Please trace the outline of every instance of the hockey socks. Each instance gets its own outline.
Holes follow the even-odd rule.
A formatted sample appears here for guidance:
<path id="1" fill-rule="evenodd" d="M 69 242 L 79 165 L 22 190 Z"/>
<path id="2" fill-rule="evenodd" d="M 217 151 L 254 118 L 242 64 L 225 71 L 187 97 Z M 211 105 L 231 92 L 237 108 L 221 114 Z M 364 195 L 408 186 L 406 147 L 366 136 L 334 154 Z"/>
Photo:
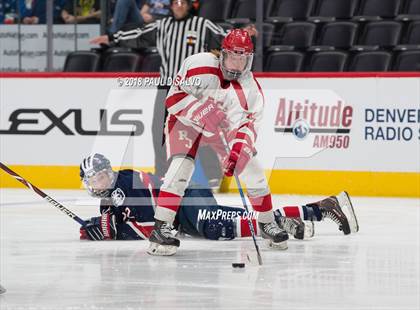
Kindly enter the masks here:
<path id="1" fill-rule="evenodd" d="M 175 218 L 177 212 L 179 208 L 182 198 L 181 196 L 168 192 L 161 190 L 158 197 L 157 201 L 158 205 L 155 211 L 155 219 L 172 224 Z"/>
<path id="2" fill-rule="evenodd" d="M 281 213 L 282 216 L 289 217 L 299 217 L 303 220 L 308 221 L 320 221 L 322 220 L 322 216 L 321 211 L 317 203 L 311 203 L 306 205 L 300 206 L 286 206 L 279 209 Z"/>
<path id="3" fill-rule="evenodd" d="M 321 221 L 323 218 L 318 202 L 314 203 L 310 203 L 302 206 L 288 206 L 282 207 L 278 210 L 282 216 L 290 218 L 294 218 L 298 217 L 306 221 Z M 273 217 L 273 212 L 271 196 L 270 194 L 264 196 L 258 197 L 248 197 L 253 207 L 253 209 L 259 213 L 258 218 L 258 222 L 271 222 Z M 236 228 L 235 232 L 237 237 L 247 237 L 251 236 L 251 232 L 248 223 L 247 219 L 241 218 L 241 217 L 236 220 Z M 260 235 L 260 230 L 257 224 L 256 219 L 252 219 L 253 226 L 256 233 L 256 235 Z"/>
<path id="4" fill-rule="evenodd" d="M 235 224 L 236 228 L 235 233 L 235 237 L 249 237 L 252 235 L 251 232 L 247 219 L 240 216 L 238 216 L 235 220 Z M 258 236 L 259 234 L 259 230 L 256 219 L 251 219 L 255 234 Z"/>
<path id="5" fill-rule="evenodd" d="M 254 210 L 254 211 L 259 212 L 258 218 L 258 222 L 265 223 L 269 223 L 274 221 L 273 209 L 272 204 L 271 194 L 266 194 L 268 195 L 257 197 L 248 197 L 251 203 Z"/>
<path id="6" fill-rule="evenodd" d="M 302 207 L 304 215 L 304 220 L 317 221 L 321 221 L 323 218 L 321 211 L 319 207 L 316 203 L 311 203 L 306 205 L 305 205 Z"/>

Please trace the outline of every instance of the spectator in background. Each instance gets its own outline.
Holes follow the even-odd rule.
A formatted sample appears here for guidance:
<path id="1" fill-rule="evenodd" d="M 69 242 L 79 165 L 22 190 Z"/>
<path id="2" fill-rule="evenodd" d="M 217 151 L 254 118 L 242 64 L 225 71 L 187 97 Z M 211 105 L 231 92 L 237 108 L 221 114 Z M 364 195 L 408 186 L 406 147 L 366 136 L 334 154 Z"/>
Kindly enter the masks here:
<path id="1" fill-rule="evenodd" d="M 171 15 L 171 0 L 117 0 L 116 2 L 111 26 L 109 30 L 110 33 L 115 33 L 120 30 L 121 30 L 124 25 L 133 25 L 133 27 L 124 27 L 126 30 L 141 27 L 147 24 Z"/>
<path id="2" fill-rule="evenodd" d="M 140 27 L 145 23 L 140 13 L 140 8 L 142 7 L 146 0 L 116 0 L 114 4 L 114 11 L 111 25 L 109 31 L 110 33 L 114 33 L 120 30 L 123 26 L 127 24 L 131 24 L 136 25 L 133 27 Z"/>
<path id="3" fill-rule="evenodd" d="M 75 23 L 82 24 L 93 24 L 100 23 L 100 13 L 101 15 L 100 6 L 100 0 L 67 0 L 61 13 L 61 17 L 66 24 L 71 24 Z"/>
<path id="4" fill-rule="evenodd" d="M 169 0 L 147 0 L 143 6 L 140 13 L 143 18 L 144 22 L 147 24 L 171 15 L 171 1 Z"/>
<path id="5" fill-rule="evenodd" d="M 21 20 L 23 24 L 46 24 L 46 0 L 19 0 L 19 5 Z M 54 0 L 54 11 L 53 13 L 54 21 L 57 21 L 61 10 L 64 4 L 65 0 Z"/>
<path id="6" fill-rule="evenodd" d="M 0 2 L 0 24 L 14 24 L 16 21 L 17 17 L 16 10 L 17 12 L 16 0 L 4 0 Z"/>

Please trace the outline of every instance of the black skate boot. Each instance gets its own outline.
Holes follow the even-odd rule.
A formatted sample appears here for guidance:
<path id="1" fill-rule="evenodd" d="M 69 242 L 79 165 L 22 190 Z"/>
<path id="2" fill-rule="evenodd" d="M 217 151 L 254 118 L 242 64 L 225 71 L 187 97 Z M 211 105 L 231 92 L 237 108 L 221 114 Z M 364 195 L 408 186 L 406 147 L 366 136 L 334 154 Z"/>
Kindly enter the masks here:
<path id="1" fill-rule="evenodd" d="M 314 225 L 312 221 L 304 223 L 299 217 L 287 217 L 281 216 L 278 210 L 273 213 L 275 213 L 275 219 L 278 224 L 280 228 L 284 229 L 287 233 L 293 235 L 295 239 L 299 239 L 302 240 L 306 238 L 312 238 L 314 235 Z"/>
<path id="2" fill-rule="evenodd" d="M 180 241 L 172 236 L 172 231 L 171 233 L 172 228 L 170 224 L 159 220 L 155 221 L 154 229 L 151 234 L 149 238 L 150 244 L 147 253 L 151 255 L 166 256 L 174 255 L 176 253 L 177 249 L 180 245 Z"/>
<path id="3" fill-rule="evenodd" d="M 341 208 L 338 200 L 335 196 L 331 196 L 314 204 L 318 206 L 322 216 L 322 220 L 328 218 L 335 222 L 338 226 L 340 231 L 343 231 L 344 234 L 347 235 L 351 233 L 349 222 L 345 214 Z"/>
<path id="4" fill-rule="evenodd" d="M 286 250 L 288 248 L 287 245 L 288 236 L 287 232 L 280 228 L 276 222 L 273 222 L 269 223 L 258 223 L 262 238 L 266 239 L 268 241 L 267 244 L 269 247 L 278 249 L 282 250 Z"/>

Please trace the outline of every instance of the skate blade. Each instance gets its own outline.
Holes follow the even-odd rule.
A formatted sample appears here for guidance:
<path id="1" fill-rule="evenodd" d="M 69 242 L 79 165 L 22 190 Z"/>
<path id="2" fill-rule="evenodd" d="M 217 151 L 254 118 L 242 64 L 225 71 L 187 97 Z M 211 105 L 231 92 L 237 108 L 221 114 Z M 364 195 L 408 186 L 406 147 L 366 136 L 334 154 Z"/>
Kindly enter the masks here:
<path id="1" fill-rule="evenodd" d="M 162 245 L 152 242 L 150 242 L 149 247 L 147 250 L 147 253 L 151 255 L 158 256 L 171 256 L 177 253 L 177 246 Z"/>
<path id="2" fill-rule="evenodd" d="M 288 248 L 287 241 L 288 240 L 277 243 L 276 243 L 271 240 L 269 240 L 265 239 L 265 243 L 267 247 L 272 249 L 279 250 L 287 250 Z"/>
<path id="3" fill-rule="evenodd" d="M 359 231 L 359 226 L 355 212 L 349 196 L 347 192 L 343 191 L 337 196 L 336 196 L 340 206 L 342 207 L 342 210 L 346 216 L 349 221 L 349 222 L 351 233 L 355 233 Z"/>
<path id="4" fill-rule="evenodd" d="M 304 239 L 308 239 L 313 237 L 315 232 L 314 225 L 313 221 L 304 221 L 305 225 L 304 235 Z"/>

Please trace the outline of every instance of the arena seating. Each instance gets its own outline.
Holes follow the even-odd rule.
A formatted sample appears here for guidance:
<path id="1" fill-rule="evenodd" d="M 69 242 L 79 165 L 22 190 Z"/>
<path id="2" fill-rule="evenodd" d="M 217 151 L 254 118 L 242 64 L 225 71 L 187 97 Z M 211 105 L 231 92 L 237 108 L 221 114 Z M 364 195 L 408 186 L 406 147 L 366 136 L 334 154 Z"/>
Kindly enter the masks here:
<path id="1" fill-rule="evenodd" d="M 93 72 L 98 71 L 100 63 L 100 57 L 97 53 L 89 51 L 78 51 L 69 54 L 66 59 L 63 71 L 66 72 Z"/>
<path id="2" fill-rule="evenodd" d="M 122 72 L 135 72 L 140 70 L 143 57 L 139 53 L 133 52 L 117 52 L 115 53 L 110 53 L 106 58 L 103 67 L 103 72 L 113 72 L 117 71 Z"/>
<path id="3" fill-rule="evenodd" d="M 231 17 L 231 18 L 227 20 L 233 24 L 245 24 L 255 20 L 256 16 L 256 0 L 236 0 L 234 6 L 232 10 Z"/>
<path id="4" fill-rule="evenodd" d="M 372 71 L 377 72 L 386 71 L 390 68 L 391 58 L 391 53 L 383 51 L 364 51 L 356 54 L 353 58 L 348 67 L 348 71 L 363 72 L 367 72 Z"/>
<path id="5" fill-rule="evenodd" d="M 347 52 L 333 51 L 323 51 L 312 54 L 310 61 L 305 71 L 316 72 L 340 72 L 344 70 L 348 56 Z"/>
<path id="6" fill-rule="evenodd" d="M 230 13 L 233 0 L 208 0 L 206 1 L 200 1 L 200 5 L 198 15 L 209 19 L 215 22 L 222 22 L 229 18 L 230 18 Z"/>
<path id="7" fill-rule="evenodd" d="M 275 72 L 323 71 L 328 72 L 339 71 L 420 71 L 420 0 L 264 0 L 263 44 L 264 48 L 264 71 Z M 198 14 L 214 21 L 228 31 L 233 28 L 255 22 L 256 9 L 255 11 L 256 0 L 200 0 L 200 7 Z M 136 69 L 132 66 L 121 68 L 130 71 L 157 71 L 159 66 L 159 57 L 155 49 L 150 52 L 141 52 Z M 74 71 L 111 70 L 109 66 L 88 66 L 91 60 L 87 60 L 79 65 L 73 65 L 76 56 L 92 59 L 92 55 L 88 53 L 83 54 L 71 53 L 66 64 L 65 71 Z M 129 56 L 115 56 L 119 63 Z M 106 57 L 102 56 L 102 65 Z M 130 53 L 139 53 L 137 50 Z"/>
<path id="8" fill-rule="evenodd" d="M 394 70 L 397 71 L 420 71 L 420 50 L 414 50 L 410 51 L 404 51 L 397 55 L 394 65 Z"/>
<path id="9" fill-rule="evenodd" d="M 265 64 L 265 71 L 270 72 L 296 72 L 301 71 L 302 66 L 304 58 L 304 54 L 300 52 L 290 51 L 273 51 L 267 55 L 267 58 Z"/>
<path id="10" fill-rule="evenodd" d="M 316 25 L 312 23 L 308 22 L 292 22 L 284 24 L 278 35 L 274 35 L 273 48 L 291 50 L 296 49 L 300 49 L 300 50 L 308 48 L 312 43 L 314 39 L 316 29 Z"/>
<path id="11" fill-rule="evenodd" d="M 403 43 L 398 45 L 397 45 L 394 50 L 416 50 L 420 49 L 420 19 L 419 21 L 415 21 L 409 24 L 408 28 L 400 43 Z"/>
<path id="12" fill-rule="evenodd" d="M 351 50 L 355 50 L 359 51 L 364 50 L 376 50 L 382 48 L 391 48 L 397 45 L 399 41 L 401 32 L 402 25 L 398 22 L 392 21 L 377 21 L 367 23 L 359 37 L 358 44 L 352 47 Z"/>
<path id="13" fill-rule="evenodd" d="M 159 54 L 158 53 L 156 48 L 150 48 L 144 53 L 144 57 L 142 63 L 142 64 L 139 70 L 141 72 L 158 72 L 161 64 L 161 58 Z"/>
<path id="14" fill-rule="evenodd" d="M 420 20 L 420 1 L 416 0 L 406 0 L 405 4 L 402 10 L 398 16 L 396 18 L 397 20 L 406 21 Z"/>
<path id="15" fill-rule="evenodd" d="M 272 22 L 277 24 L 282 23 L 290 22 L 296 20 L 304 20 L 309 16 L 314 4 L 314 0 L 279 0 L 277 1 L 271 1 L 271 8 L 268 8 L 268 17 L 267 21 Z"/>
<path id="16" fill-rule="evenodd" d="M 330 22 L 338 20 L 349 20 L 354 14 L 357 4 L 357 0 L 339 0 L 341 1 L 333 0 L 319 0 L 311 16 L 308 17 L 308 20 L 316 23 L 323 22 Z"/>
<path id="17" fill-rule="evenodd" d="M 333 22 L 327 23 L 323 25 L 316 39 L 315 45 L 312 46 L 307 50 L 312 51 L 330 50 L 341 49 L 348 49 L 354 44 L 358 27 L 357 23 L 350 22 L 341 21 L 337 22 Z"/>
<path id="18" fill-rule="evenodd" d="M 362 21 L 371 21 L 380 20 L 388 18 L 395 18 L 397 15 L 401 4 L 401 0 L 361 0 L 359 6 L 358 15 L 353 17 L 353 20 Z"/>

